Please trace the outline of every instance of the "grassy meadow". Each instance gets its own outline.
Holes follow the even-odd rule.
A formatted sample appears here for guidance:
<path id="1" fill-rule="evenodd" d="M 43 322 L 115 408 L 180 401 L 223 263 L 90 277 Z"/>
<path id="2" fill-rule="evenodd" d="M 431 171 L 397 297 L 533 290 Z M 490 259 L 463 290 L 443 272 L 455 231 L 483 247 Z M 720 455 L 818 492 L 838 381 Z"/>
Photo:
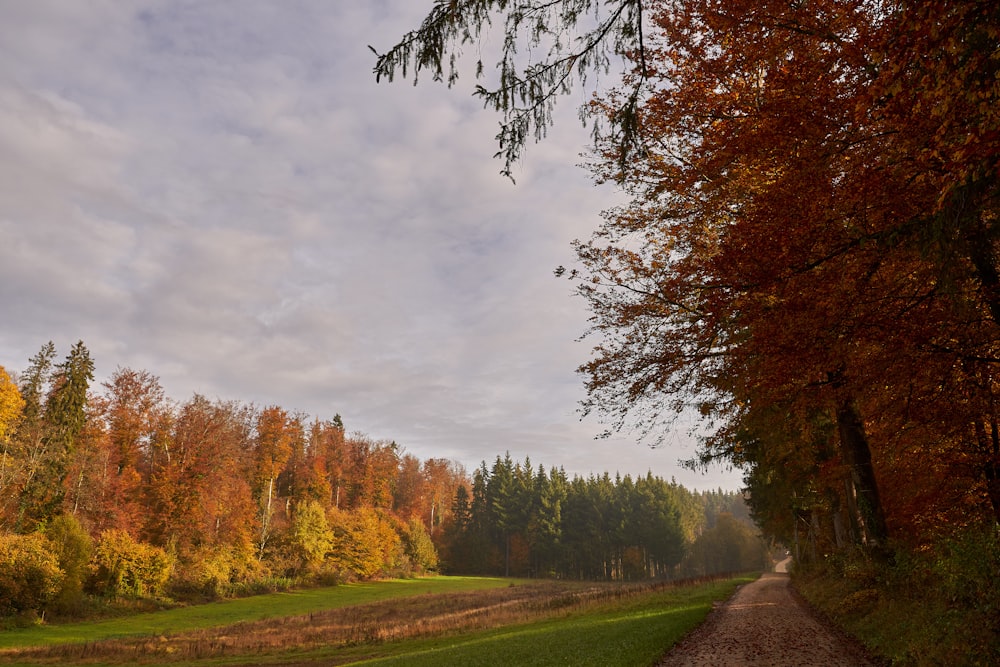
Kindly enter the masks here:
<path id="1" fill-rule="evenodd" d="M 445 664 L 482 665 L 649 665 L 706 617 L 714 601 L 728 598 L 739 584 L 753 580 L 747 577 L 683 584 L 620 584 L 457 577 L 438 577 L 319 588 L 146 613 L 105 621 L 36 627 L 0 632 L 0 663 L 13 665 L 44 664 L 120 665 L 124 664 L 273 665 L 440 665 Z"/>

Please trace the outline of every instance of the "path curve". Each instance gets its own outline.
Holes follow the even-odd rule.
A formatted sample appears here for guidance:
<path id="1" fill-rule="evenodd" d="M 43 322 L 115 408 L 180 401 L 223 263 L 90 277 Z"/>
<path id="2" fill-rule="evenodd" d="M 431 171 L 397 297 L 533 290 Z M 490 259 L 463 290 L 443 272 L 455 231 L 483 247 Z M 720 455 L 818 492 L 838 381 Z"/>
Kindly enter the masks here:
<path id="1" fill-rule="evenodd" d="M 784 567 L 779 563 L 780 572 L 765 574 L 759 579 L 740 588 L 730 600 L 713 610 L 706 621 L 671 650 L 660 663 L 658 667 L 875 667 L 874 663 L 867 658 L 858 644 L 839 634 L 817 618 L 809 608 L 794 595 Z"/>

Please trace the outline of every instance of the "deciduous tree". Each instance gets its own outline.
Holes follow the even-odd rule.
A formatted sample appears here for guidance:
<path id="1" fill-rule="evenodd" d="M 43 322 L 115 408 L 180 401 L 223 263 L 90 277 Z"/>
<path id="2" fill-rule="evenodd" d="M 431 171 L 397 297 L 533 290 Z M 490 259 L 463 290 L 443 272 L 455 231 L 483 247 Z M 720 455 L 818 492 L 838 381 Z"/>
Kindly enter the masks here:
<path id="1" fill-rule="evenodd" d="M 0 528 L 6 527 L 7 522 L 11 520 L 12 505 L 16 500 L 16 484 L 23 466 L 23 461 L 11 438 L 19 420 L 25 403 L 17 386 L 12 380 L 4 368 L 0 365 L 0 500 Z"/>

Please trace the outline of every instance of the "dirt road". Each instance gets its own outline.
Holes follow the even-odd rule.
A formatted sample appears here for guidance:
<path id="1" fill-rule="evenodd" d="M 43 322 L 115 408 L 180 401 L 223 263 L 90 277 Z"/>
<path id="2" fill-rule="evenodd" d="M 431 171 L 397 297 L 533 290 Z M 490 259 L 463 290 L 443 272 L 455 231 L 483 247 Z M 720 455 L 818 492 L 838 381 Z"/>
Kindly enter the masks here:
<path id="1" fill-rule="evenodd" d="M 775 573 L 766 574 L 756 581 L 740 588 L 730 600 L 713 611 L 707 621 L 666 655 L 659 667 L 744 667 L 751 666 L 784 667 L 874 667 L 856 644 L 838 634 L 821 621 L 793 594 L 788 575 L 784 572 L 786 563 L 780 563 Z"/>

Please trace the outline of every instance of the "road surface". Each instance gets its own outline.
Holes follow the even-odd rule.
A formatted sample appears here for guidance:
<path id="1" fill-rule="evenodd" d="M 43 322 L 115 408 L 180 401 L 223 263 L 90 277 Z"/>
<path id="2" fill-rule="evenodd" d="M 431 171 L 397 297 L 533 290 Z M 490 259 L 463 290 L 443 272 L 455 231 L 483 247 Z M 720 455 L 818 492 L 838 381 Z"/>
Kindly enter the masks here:
<path id="1" fill-rule="evenodd" d="M 746 667 L 750 666 L 773 667 L 874 667 L 876 663 L 871 662 L 856 643 L 841 635 L 817 618 L 808 607 L 794 595 L 790 585 L 786 560 L 778 564 L 774 573 L 766 574 L 756 581 L 740 588 L 730 600 L 713 610 L 706 621 L 665 656 L 659 667 Z"/>

